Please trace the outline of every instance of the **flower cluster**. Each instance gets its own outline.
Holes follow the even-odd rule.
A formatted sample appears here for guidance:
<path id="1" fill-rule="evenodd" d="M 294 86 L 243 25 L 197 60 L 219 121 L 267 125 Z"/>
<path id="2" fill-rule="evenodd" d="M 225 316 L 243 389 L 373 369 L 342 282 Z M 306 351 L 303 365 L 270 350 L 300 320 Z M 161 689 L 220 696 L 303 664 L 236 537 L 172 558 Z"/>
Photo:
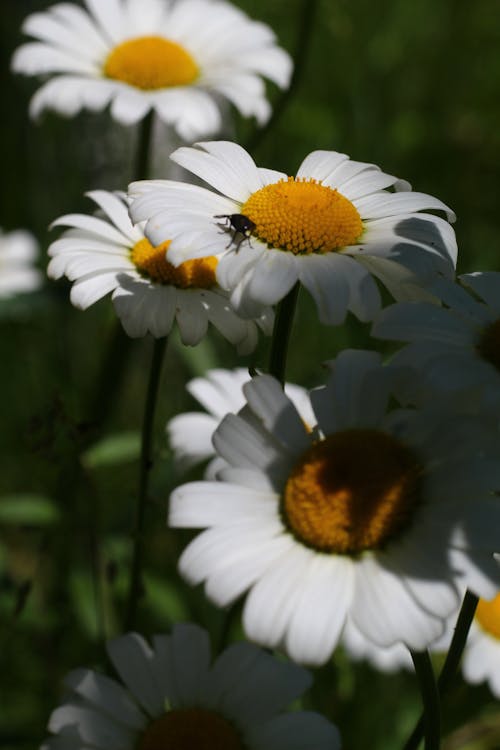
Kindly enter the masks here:
<path id="1" fill-rule="evenodd" d="M 261 334 L 272 335 L 270 368 L 211 369 L 188 382 L 187 389 L 206 411 L 180 414 L 168 421 L 167 433 L 177 472 L 205 470 L 203 478 L 176 486 L 168 501 L 168 526 L 197 531 L 177 561 L 180 574 L 221 609 L 243 600 L 242 627 L 249 642 L 234 643 L 211 660 L 208 633 L 196 624 L 182 624 L 148 642 L 131 632 L 107 643 L 108 653 L 120 681 L 91 670 L 77 670 L 66 677 L 67 696 L 50 717 L 46 750 L 122 749 L 317 750 L 340 747 L 337 729 L 318 713 L 283 710 L 306 689 L 311 679 L 300 665 L 324 666 L 341 645 L 353 659 L 365 658 L 382 670 L 411 667 L 411 655 L 448 644 L 466 590 L 480 599 L 463 666 L 466 680 L 486 680 L 500 696 L 500 502 L 500 273 L 468 273 L 456 278 L 457 248 L 453 212 L 441 199 L 413 190 L 407 181 L 335 151 L 316 150 L 306 156 L 293 176 L 258 164 L 240 144 L 225 139 L 192 143 L 193 139 L 223 131 L 231 104 L 243 115 L 265 124 L 271 113 L 263 78 L 286 89 L 293 66 L 271 30 L 223 0 L 84 0 L 85 8 L 66 2 L 27 17 L 23 30 L 34 39 L 17 49 L 11 65 L 16 72 L 49 76 L 30 103 L 34 117 L 49 108 L 69 117 L 84 108 L 97 111 L 110 105 L 112 118 L 129 125 L 156 114 L 189 144 L 170 154 L 180 179 L 133 180 L 127 194 L 101 189 L 86 193 L 98 209 L 92 213 L 63 215 L 51 224 L 65 229 L 49 246 L 48 276 L 71 281 L 70 301 L 82 311 L 108 295 L 128 336 L 165 339 L 176 325 L 183 345 L 196 346 L 214 328 L 243 355 L 255 351 Z M 312 297 L 320 324 L 342 326 L 349 314 L 371 327 L 372 341 L 387 340 L 403 344 L 386 362 L 376 350 L 347 348 L 325 363 L 322 381 L 312 388 L 282 382 L 294 295 L 301 285 Z M 38 273 L 23 266 L 35 256 L 32 241 L 18 235 L 0 255 L 17 257 L 17 275 L 0 277 L 0 294 L 34 288 Z M 147 497 L 152 411 L 144 417 L 141 500 Z M 292 663 L 260 649 L 281 650 Z"/>

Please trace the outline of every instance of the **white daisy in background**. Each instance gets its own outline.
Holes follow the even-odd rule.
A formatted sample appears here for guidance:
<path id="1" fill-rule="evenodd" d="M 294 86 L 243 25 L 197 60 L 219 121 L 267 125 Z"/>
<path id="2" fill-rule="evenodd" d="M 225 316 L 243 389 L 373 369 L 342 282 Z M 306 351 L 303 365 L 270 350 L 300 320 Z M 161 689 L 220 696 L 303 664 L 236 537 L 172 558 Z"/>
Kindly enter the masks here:
<path id="1" fill-rule="evenodd" d="M 498 545 L 500 504 L 490 491 L 500 486 L 499 444 L 486 433 L 482 421 L 443 413 L 433 405 L 428 411 L 388 409 L 387 404 L 400 371 L 383 365 L 378 353 L 349 350 L 339 354 L 327 385 L 309 393 L 319 428 L 311 433 L 277 381 L 267 375 L 254 378 L 244 386 L 248 406 L 238 415 L 226 415 L 213 437 L 216 451 L 231 467 L 219 473 L 220 481 L 192 482 L 176 488 L 170 499 L 169 526 L 205 529 L 184 551 L 179 562 L 180 571 L 193 586 L 205 581 L 207 596 L 223 608 L 248 591 L 242 621 L 248 638 L 272 648 L 282 645 L 295 661 L 319 665 L 328 659 L 336 645 L 348 615 L 364 636 L 382 648 L 401 642 L 418 651 L 441 635 L 446 617 L 457 608 L 456 579 L 483 597 L 491 596 L 499 588 L 500 568 L 492 556 Z"/>
<path id="2" fill-rule="evenodd" d="M 500 699 L 500 591 L 490 600 L 480 598 L 469 632 L 463 654 L 461 666 L 464 678 L 468 683 L 477 684 L 487 681 L 492 692 L 496 697 Z M 453 636 L 458 615 L 458 611 L 447 621 L 447 629 L 441 638 L 433 644 L 432 650 L 436 652 L 443 652 L 448 651 Z"/>
<path id="3" fill-rule="evenodd" d="M 206 478 L 214 478 L 219 468 L 227 465 L 219 458 L 214 459 L 215 451 L 212 441 L 213 434 L 224 416 L 228 413 L 238 413 L 246 402 L 242 386 L 250 380 L 248 369 L 239 368 L 234 370 L 216 369 L 210 370 L 202 377 L 195 378 L 187 383 L 186 389 L 204 408 L 206 412 L 187 412 L 176 416 L 169 421 L 166 428 L 169 442 L 174 454 L 174 458 L 181 469 L 188 469 L 203 461 L 211 459 L 206 471 Z M 296 407 L 304 422 L 312 428 L 316 421 L 310 404 L 308 391 L 300 386 L 286 383 L 285 391 Z"/>
<path id="4" fill-rule="evenodd" d="M 492 692 L 496 697 L 500 699 L 500 592 L 490 601 L 480 599 L 478 605 L 468 638 L 462 662 L 462 672 L 466 681 L 474 684 L 487 681 Z"/>
<path id="5" fill-rule="evenodd" d="M 23 230 L 16 230 L 4 234 L 0 229 L 0 299 L 7 299 L 19 293 L 30 292 L 41 287 L 43 278 L 42 273 L 34 267 L 39 253 L 38 243 L 30 232 Z"/>
<path id="6" fill-rule="evenodd" d="M 336 750 L 340 745 L 337 729 L 323 717 L 313 712 L 282 712 L 286 707 L 307 688 L 311 681 L 309 673 L 296 665 L 282 662 L 252 645 L 243 642 L 229 646 L 212 664 L 208 632 L 195 625 L 181 624 L 174 627 L 171 635 L 154 635 L 151 646 L 138 634 L 130 633 L 107 643 L 108 653 L 121 682 L 91 670 L 77 669 L 65 678 L 67 693 L 63 704 L 53 711 L 47 728 L 54 734 L 41 746 L 41 750 L 83 750 L 90 747 L 99 750 L 152 750 L 206 748 L 217 750 Z"/>
<path id="7" fill-rule="evenodd" d="M 460 284 L 443 279 L 431 286 L 430 290 L 444 305 L 419 302 L 398 303 L 385 309 L 374 323 L 372 334 L 377 337 L 410 343 L 394 356 L 394 363 L 409 365 L 421 371 L 422 380 L 439 392 L 441 397 L 460 394 L 463 403 L 468 393 L 476 402 L 479 396 L 485 410 L 500 409 L 500 272 L 483 272 L 462 275 L 459 279 Z"/>
<path id="8" fill-rule="evenodd" d="M 164 122 L 173 126 L 183 139 L 192 140 L 201 135 L 217 132 L 221 126 L 219 100 L 227 99 L 246 117 L 255 116 L 260 124 L 268 118 L 270 111 L 262 76 L 284 88 L 288 85 L 292 67 L 289 55 L 276 45 L 275 35 L 267 25 L 249 19 L 241 10 L 221 0 L 84 0 L 87 10 L 70 3 L 59 3 L 42 12 L 29 15 L 23 25 L 23 31 L 38 40 L 23 45 L 15 52 L 12 63 L 13 70 L 24 74 L 49 76 L 49 80 L 37 91 L 31 103 L 31 113 L 34 118 L 47 108 L 66 116 L 73 116 L 83 108 L 98 111 L 110 104 L 112 117 L 124 125 L 135 123 L 153 109 Z"/>
<path id="9" fill-rule="evenodd" d="M 56 279 L 65 275 L 73 284 L 70 296 L 72 304 L 84 310 L 111 291 L 115 309 L 127 334 L 132 337 L 145 336 L 148 332 L 157 337 L 167 336 L 176 321 L 182 341 L 185 345 L 195 345 L 206 335 L 209 322 L 243 354 L 252 351 L 258 341 L 258 328 L 256 322 L 240 319 L 229 305 L 227 294 L 218 287 L 215 276 L 217 259 L 213 257 L 190 261 L 174 268 L 168 260 L 169 241 L 155 247 L 145 238 L 141 227 L 131 225 L 124 196 L 98 190 L 86 194 L 103 210 L 104 218 L 79 214 L 70 214 L 57 219 L 52 226 L 70 226 L 59 239 L 51 244 L 48 251 L 52 259 L 48 267 L 48 275 Z M 267 310 L 257 323 L 267 335 L 272 331 L 272 313 Z"/>
<path id="10" fill-rule="evenodd" d="M 381 307 L 379 291 L 373 277 L 379 278 L 397 299 L 420 297 L 419 284 L 427 283 L 439 273 L 453 276 L 457 252 L 455 234 L 447 221 L 422 210 L 444 210 L 451 221 L 455 217 L 443 202 L 425 194 L 411 192 L 410 184 L 382 172 L 374 165 L 351 161 L 346 155 L 328 151 L 314 151 L 303 162 L 294 178 L 273 170 L 258 168 L 248 153 L 235 143 L 217 141 L 196 144 L 195 148 L 179 148 L 170 158 L 202 179 L 218 192 L 185 183 L 162 180 L 134 182 L 129 188 L 132 199 L 131 214 L 135 221 L 147 221 L 146 234 L 155 244 L 167 237 L 172 238 L 171 257 L 173 264 L 219 252 L 221 236 L 226 236 L 227 251 L 218 266 L 217 274 L 220 285 L 231 292 L 231 302 L 241 315 L 254 317 L 259 307 L 277 304 L 299 280 L 314 297 L 322 323 L 340 325 L 349 309 L 362 321 L 371 320 Z"/>

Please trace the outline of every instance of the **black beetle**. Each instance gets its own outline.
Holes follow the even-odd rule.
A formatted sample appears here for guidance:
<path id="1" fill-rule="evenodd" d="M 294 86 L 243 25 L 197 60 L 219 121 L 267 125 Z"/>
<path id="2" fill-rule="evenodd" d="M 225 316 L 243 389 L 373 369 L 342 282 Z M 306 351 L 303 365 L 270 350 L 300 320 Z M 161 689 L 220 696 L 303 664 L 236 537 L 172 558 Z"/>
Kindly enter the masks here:
<path id="1" fill-rule="evenodd" d="M 214 218 L 218 218 L 225 219 L 227 223 L 225 228 L 233 230 L 230 242 L 225 249 L 228 249 L 233 242 L 237 242 L 235 252 L 238 251 L 243 241 L 250 238 L 250 234 L 255 230 L 256 226 L 254 222 L 246 216 L 242 214 L 233 214 L 229 215 L 215 215 Z M 236 239 L 237 234 L 241 236 L 238 242 Z"/>

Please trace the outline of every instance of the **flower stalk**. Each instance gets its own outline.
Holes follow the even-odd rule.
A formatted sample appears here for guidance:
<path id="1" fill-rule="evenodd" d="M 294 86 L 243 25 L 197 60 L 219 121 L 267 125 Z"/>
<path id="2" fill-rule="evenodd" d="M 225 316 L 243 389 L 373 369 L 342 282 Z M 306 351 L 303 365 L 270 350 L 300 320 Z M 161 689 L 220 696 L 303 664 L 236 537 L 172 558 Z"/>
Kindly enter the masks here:
<path id="1" fill-rule="evenodd" d="M 282 385 L 284 385 L 288 347 L 298 295 L 300 287 L 300 283 L 296 283 L 289 293 L 281 300 L 277 307 L 276 316 L 273 331 L 269 364 L 269 373 L 279 380 Z"/>

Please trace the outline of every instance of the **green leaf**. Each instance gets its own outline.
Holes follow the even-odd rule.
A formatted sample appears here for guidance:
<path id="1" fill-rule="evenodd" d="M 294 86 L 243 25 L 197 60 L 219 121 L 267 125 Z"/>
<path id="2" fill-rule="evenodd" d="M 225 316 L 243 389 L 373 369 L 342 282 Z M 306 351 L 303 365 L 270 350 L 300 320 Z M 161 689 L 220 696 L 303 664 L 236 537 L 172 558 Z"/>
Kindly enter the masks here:
<path id="1" fill-rule="evenodd" d="M 54 501 L 44 496 L 32 494 L 20 494 L 0 497 L 0 524 L 43 526 L 54 524 L 60 520 L 60 513 Z"/>
<path id="2" fill-rule="evenodd" d="M 89 468 L 96 468 L 129 462 L 138 460 L 140 453 L 140 434 L 136 431 L 118 433 L 107 436 L 92 446 L 83 454 L 82 459 L 85 465 Z"/>

